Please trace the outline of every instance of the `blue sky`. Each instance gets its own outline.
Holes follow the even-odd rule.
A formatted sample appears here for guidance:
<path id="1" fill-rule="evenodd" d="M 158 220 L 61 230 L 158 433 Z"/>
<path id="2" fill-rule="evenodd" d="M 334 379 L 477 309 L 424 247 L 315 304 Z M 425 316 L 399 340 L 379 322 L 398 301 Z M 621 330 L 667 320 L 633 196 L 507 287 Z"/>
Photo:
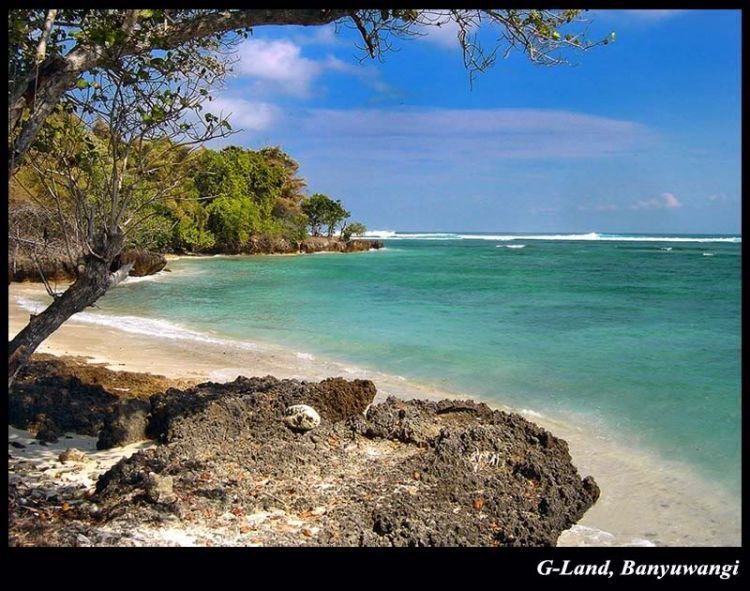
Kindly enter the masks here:
<path id="1" fill-rule="evenodd" d="M 356 218 L 372 229 L 468 231 L 740 233 L 741 18 L 739 11 L 620 10 L 588 12 L 590 38 L 602 38 L 615 31 L 617 42 L 569 57 L 574 66 L 536 67 L 518 53 L 500 60 L 470 85 L 454 32 L 446 27 L 420 38 L 396 42 L 398 51 L 386 54 L 382 62 L 365 59 L 355 45 L 357 34 L 349 28 L 260 27 L 239 46 L 233 75 L 217 95 L 212 111 L 227 114 L 235 128 L 243 129 L 228 142 L 253 148 L 278 144 L 299 161 L 310 192 L 322 192 L 342 200 Z"/>

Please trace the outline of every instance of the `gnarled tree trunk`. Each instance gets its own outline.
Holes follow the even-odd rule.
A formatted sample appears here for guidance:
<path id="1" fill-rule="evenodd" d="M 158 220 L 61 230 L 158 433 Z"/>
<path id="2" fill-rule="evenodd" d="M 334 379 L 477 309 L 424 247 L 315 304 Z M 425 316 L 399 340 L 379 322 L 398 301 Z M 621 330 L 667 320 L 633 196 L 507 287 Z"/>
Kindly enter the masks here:
<path id="1" fill-rule="evenodd" d="M 18 372 L 27 362 L 39 345 L 73 315 L 82 311 L 103 296 L 113 283 L 110 271 L 112 263 L 123 248 L 124 236 L 118 228 L 116 231 L 103 232 L 95 243 L 95 254 L 89 253 L 84 259 L 84 265 L 76 280 L 61 296 L 57 298 L 42 312 L 32 317 L 28 325 L 17 334 L 9 344 L 8 373 L 8 386 L 11 387 Z"/>

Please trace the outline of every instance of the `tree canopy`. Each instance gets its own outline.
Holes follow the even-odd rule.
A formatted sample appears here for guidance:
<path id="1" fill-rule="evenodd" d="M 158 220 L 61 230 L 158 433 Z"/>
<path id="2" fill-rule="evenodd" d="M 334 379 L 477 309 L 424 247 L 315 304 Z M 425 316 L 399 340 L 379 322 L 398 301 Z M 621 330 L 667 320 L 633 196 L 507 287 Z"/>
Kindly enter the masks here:
<path id="1" fill-rule="evenodd" d="M 323 227 L 327 228 L 326 232 L 328 237 L 333 236 L 337 226 L 347 219 L 351 214 L 343 206 L 340 200 L 333 200 L 324 194 L 316 193 L 304 200 L 301 205 L 302 212 L 307 216 L 309 225 L 313 236 L 319 236 Z"/>

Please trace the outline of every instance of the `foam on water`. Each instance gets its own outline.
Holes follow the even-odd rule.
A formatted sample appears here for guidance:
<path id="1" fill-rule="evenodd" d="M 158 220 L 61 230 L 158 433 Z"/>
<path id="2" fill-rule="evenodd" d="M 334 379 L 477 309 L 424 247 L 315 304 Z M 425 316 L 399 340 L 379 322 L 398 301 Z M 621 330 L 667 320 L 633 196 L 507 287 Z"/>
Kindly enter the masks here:
<path id="1" fill-rule="evenodd" d="M 80 312 L 71 317 L 76 321 L 115 328 L 130 333 L 151 336 L 173 340 L 186 340 L 202 342 L 215 345 L 227 346 L 247 350 L 257 350 L 258 346 L 254 343 L 245 341 L 236 341 L 212 337 L 200 332 L 194 331 L 165 320 L 145 318 L 134 316 L 108 315 L 85 312 Z M 17 297 L 18 305 L 36 315 L 47 306 L 42 302 L 23 297 Z"/>
<path id="2" fill-rule="evenodd" d="M 609 532 L 592 527 L 576 524 L 569 529 L 562 532 L 558 540 L 558 546 L 564 547 L 568 546 L 585 547 L 609 547 L 613 546 L 628 547 L 656 547 L 655 543 L 648 540 L 639 538 L 621 539 Z"/>
<path id="3" fill-rule="evenodd" d="M 119 285 L 127 285 L 139 283 L 144 282 L 155 281 L 169 276 L 170 274 L 161 270 L 160 272 L 150 275 L 140 277 L 130 276 L 126 277 Z"/>

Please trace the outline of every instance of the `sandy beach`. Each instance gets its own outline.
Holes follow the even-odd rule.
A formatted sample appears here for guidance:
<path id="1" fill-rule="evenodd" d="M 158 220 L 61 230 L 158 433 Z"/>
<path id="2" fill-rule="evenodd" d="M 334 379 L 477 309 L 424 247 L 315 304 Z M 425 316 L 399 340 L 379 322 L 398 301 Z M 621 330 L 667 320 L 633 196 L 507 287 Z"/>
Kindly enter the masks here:
<path id="1" fill-rule="evenodd" d="M 515 410 L 568 442 L 573 460 L 582 476 L 593 475 L 601 488 L 601 497 L 578 524 L 561 536 L 558 545 L 639 545 L 643 546 L 660 545 L 740 545 L 740 502 L 699 477 L 684 465 L 666 462 L 650 451 L 633 448 L 615 434 L 595 432 L 582 421 L 554 418 L 544 415 L 544 409 L 527 410 L 502 407 L 495 403 L 490 405 L 503 410 Z M 275 345 L 258 343 L 248 334 L 248 343 L 191 338 L 191 334 L 162 336 L 135 332 L 131 327 L 82 321 L 74 316 L 39 348 L 39 352 L 87 357 L 92 362 L 106 364 L 110 369 L 152 373 L 174 378 L 227 382 L 240 375 L 317 380 L 332 376 L 372 379 L 378 389 L 377 403 L 390 394 L 405 398 L 430 398 L 461 397 L 460 393 L 443 392 L 394 376 L 300 353 Z M 47 297 L 42 287 L 36 284 L 12 284 L 9 289 L 9 339 L 22 328 L 29 316 L 29 300 L 44 301 Z"/>

